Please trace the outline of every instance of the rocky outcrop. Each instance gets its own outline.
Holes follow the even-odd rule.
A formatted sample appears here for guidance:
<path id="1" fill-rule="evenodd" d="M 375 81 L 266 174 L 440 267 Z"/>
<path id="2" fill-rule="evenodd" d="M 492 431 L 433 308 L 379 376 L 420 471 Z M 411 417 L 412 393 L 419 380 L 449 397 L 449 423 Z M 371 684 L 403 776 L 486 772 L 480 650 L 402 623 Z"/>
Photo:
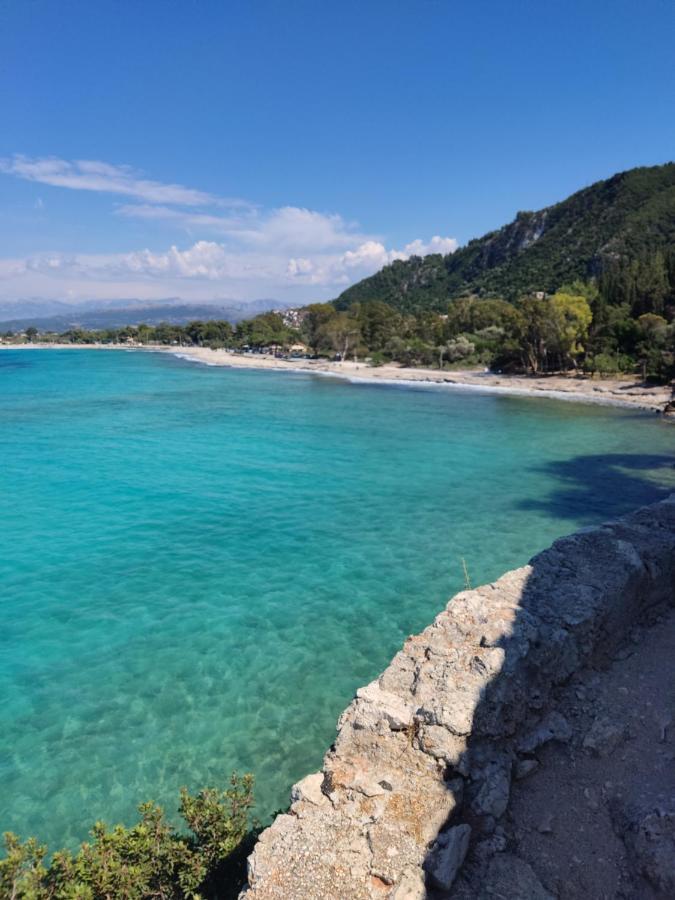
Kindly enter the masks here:
<path id="1" fill-rule="evenodd" d="M 675 496 L 618 521 L 562 538 L 523 568 L 508 573 L 493 584 L 457 594 L 426 630 L 410 638 L 381 676 L 359 692 L 339 720 L 336 742 L 325 757 L 323 772 L 310 775 L 293 788 L 291 809 L 263 832 L 250 859 L 246 900 L 351 898 L 405 900 L 449 893 L 470 846 L 472 857 L 485 859 L 495 885 L 511 877 L 513 896 L 550 897 L 528 864 L 506 852 L 506 838 L 500 821 L 508 807 L 513 778 L 524 779 L 538 767 L 534 754 L 549 743 L 569 739 L 570 725 L 552 702 L 556 688 L 585 666 L 607 664 L 633 624 L 675 603 Z M 620 737 L 610 722 L 599 721 L 588 733 L 588 751 L 601 754 Z M 666 833 L 673 824 L 648 820 L 635 830 L 636 855 L 651 833 Z"/>

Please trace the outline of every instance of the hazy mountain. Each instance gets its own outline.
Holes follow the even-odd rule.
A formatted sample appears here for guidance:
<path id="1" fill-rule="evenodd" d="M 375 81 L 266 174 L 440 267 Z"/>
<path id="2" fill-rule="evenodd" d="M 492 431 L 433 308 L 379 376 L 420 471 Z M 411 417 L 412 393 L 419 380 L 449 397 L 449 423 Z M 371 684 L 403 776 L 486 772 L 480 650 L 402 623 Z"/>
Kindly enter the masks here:
<path id="1" fill-rule="evenodd" d="M 166 300 L 150 303 L 142 300 L 100 301 L 75 305 L 56 301 L 29 300 L 0 303 L 0 329 L 16 331 L 32 326 L 44 331 L 62 332 L 73 327 L 100 329 L 165 322 L 173 324 L 184 324 L 190 321 L 223 319 L 234 323 L 268 310 L 287 308 L 288 304 L 270 299 L 263 299 L 246 302 L 223 300 L 216 304 L 188 304 L 178 299 L 170 298 Z"/>

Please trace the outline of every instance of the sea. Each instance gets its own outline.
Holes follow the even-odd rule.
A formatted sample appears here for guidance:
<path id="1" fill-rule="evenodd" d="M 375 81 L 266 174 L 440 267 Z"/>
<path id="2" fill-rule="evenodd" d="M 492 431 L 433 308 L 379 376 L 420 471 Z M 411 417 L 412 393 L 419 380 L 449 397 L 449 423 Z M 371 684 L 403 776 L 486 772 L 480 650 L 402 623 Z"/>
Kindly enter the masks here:
<path id="1" fill-rule="evenodd" d="M 675 491 L 675 431 L 672 425 L 641 411 L 452 389 L 366 384 L 319 376 L 203 366 L 165 353 L 81 350 L 6 350 L 0 358 L 0 829 L 36 836 L 54 849 L 77 844 L 96 820 L 133 824 L 139 802 L 154 799 L 175 821 L 179 787 L 226 786 L 231 771 L 255 773 L 256 814 L 263 822 L 288 803 L 290 785 L 319 766 L 334 737 L 336 719 L 358 688 L 377 676 L 408 635 L 423 629 L 465 583 L 478 585 L 524 563 L 562 534 L 615 517 Z"/>

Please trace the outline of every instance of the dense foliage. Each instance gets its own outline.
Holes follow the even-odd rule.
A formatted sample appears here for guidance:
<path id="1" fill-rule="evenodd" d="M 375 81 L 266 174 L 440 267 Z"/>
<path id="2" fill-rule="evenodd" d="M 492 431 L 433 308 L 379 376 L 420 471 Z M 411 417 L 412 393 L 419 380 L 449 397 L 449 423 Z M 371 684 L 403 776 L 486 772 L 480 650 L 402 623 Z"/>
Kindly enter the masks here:
<path id="1" fill-rule="evenodd" d="M 508 300 L 536 291 L 553 292 L 562 284 L 599 275 L 617 260 L 640 259 L 675 248 L 675 163 L 660 166 L 634 169 L 614 176 L 578 192 L 562 202 L 537 212 L 520 212 L 512 223 L 471 242 L 448 256 L 434 255 L 395 262 L 343 292 L 335 303 L 341 310 L 374 299 L 381 300 L 402 311 L 416 313 L 422 310 L 444 311 L 448 300 L 464 294 L 502 297 Z"/>
<path id="2" fill-rule="evenodd" d="M 249 831 L 249 811 L 253 803 L 253 780 L 251 775 L 233 775 L 228 790 L 205 789 L 193 797 L 183 788 L 180 799 L 180 812 L 192 833 L 184 835 L 168 824 L 161 808 L 150 802 L 139 806 L 140 821 L 130 828 L 119 825 L 111 829 L 99 821 L 91 830 L 91 841 L 82 844 L 77 852 L 59 851 L 46 863 L 47 849 L 34 838 L 22 842 L 13 834 L 5 833 L 5 857 L 0 860 L 0 900 L 142 900 L 147 897 L 169 900 L 236 897 L 244 881 L 245 858 L 256 833 Z"/>
<path id="3" fill-rule="evenodd" d="M 675 270 L 667 276 L 664 258 L 659 255 L 644 261 L 618 266 L 600 280 L 574 281 L 552 294 L 528 294 L 511 303 L 498 298 L 462 297 L 448 303 L 445 313 L 425 312 L 417 315 L 405 314 L 379 301 L 352 305 L 349 311 L 332 311 L 324 305 L 309 308 L 312 312 L 305 321 L 305 336 L 317 353 L 338 349 L 343 335 L 349 335 L 349 352 L 369 357 L 374 365 L 392 360 L 409 366 L 462 367 L 481 365 L 492 369 L 540 373 L 582 370 L 591 374 L 610 375 L 624 373 L 662 382 L 675 378 Z M 311 327 L 320 314 L 324 319 L 318 327 Z"/>

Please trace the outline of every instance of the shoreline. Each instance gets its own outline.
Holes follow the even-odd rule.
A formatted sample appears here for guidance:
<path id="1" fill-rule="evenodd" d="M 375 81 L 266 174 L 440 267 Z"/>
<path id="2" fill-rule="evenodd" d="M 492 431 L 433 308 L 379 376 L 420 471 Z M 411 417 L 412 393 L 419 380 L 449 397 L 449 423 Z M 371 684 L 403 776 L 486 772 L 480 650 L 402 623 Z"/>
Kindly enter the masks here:
<path id="1" fill-rule="evenodd" d="M 182 359 L 208 366 L 251 369 L 337 377 L 354 383 L 377 384 L 466 390 L 505 395 L 546 398 L 635 409 L 661 414 L 670 397 L 670 388 L 664 385 L 648 387 L 629 379 L 610 378 L 594 379 L 588 376 L 548 375 L 544 376 L 505 375 L 475 370 L 442 370 L 400 367 L 392 364 L 375 367 L 362 363 L 301 359 L 287 360 L 261 354 L 238 354 L 201 347 L 180 347 L 34 343 L 19 345 L 0 345 L 0 350 L 78 349 L 168 353 Z"/>

